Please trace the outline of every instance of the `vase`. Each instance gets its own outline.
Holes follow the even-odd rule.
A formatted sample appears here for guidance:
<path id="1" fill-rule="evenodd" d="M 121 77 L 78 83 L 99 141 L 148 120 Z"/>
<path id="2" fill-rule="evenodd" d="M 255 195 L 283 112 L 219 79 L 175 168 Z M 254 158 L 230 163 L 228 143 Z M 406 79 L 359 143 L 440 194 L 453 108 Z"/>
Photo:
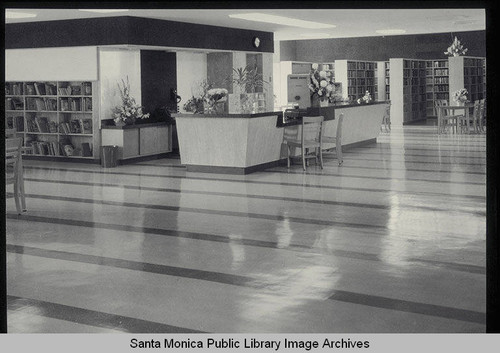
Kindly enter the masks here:
<path id="1" fill-rule="evenodd" d="M 122 127 L 126 125 L 126 124 L 125 122 L 120 120 L 121 121 L 115 122 L 115 126 L 120 127 Z"/>
<path id="2" fill-rule="evenodd" d="M 311 107 L 320 107 L 320 100 L 318 95 L 316 94 L 315 94 L 311 96 Z"/>
<path id="3" fill-rule="evenodd" d="M 320 107 L 327 107 L 329 105 L 329 101 L 327 100 L 320 100 Z"/>

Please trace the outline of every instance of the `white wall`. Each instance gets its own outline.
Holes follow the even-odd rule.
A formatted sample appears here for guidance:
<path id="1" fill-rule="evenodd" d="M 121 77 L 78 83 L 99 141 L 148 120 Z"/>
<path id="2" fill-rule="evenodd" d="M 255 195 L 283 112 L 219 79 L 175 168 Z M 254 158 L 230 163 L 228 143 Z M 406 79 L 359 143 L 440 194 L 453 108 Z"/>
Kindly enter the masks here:
<path id="1" fill-rule="evenodd" d="M 69 47 L 67 48 L 48 48 L 26 49 L 11 49 L 5 50 L 5 81 L 95 81 L 98 79 L 97 64 L 97 47 Z"/>
<path id="2" fill-rule="evenodd" d="M 140 50 L 127 50 L 109 49 L 99 48 L 99 55 L 100 90 L 101 94 L 100 101 L 101 107 L 100 112 L 101 116 L 100 119 L 112 119 L 111 112 L 114 107 L 121 104 L 120 95 L 118 85 L 122 79 L 126 80 L 127 75 L 130 83 L 130 93 L 135 99 L 138 104 L 141 104 L 141 81 L 140 58 Z"/>
<path id="3" fill-rule="evenodd" d="M 177 52 L 177 93 L 182 99 L 179 105 L 179 112 L 186 112 L 183 108 L 184 104 L 194 95 L 198 95 L 197 89 L 198 91 L 201 81 L 208 79 L 207 78 L 207 56 L 205 53 L 185 52 Z"/>

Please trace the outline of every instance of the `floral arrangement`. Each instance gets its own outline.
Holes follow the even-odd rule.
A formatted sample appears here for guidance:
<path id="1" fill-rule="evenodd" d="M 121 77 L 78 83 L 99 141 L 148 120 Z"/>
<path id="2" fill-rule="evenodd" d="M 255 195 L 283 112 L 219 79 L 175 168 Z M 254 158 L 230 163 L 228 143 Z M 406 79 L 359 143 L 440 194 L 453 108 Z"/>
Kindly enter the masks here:
<path id="1" fill-rule="evenodd" d="M 118 86 L 122 103 L 120 106 L 117 106 L 112 110 L 113 114 L 113 119 L 115 123 L 133 124 L 136 119 L 148 119 L 150 114 L 143 114 L 142 107 L 136 103 L 134 98 L 130 96 L 130 85 L 129 81 L 128 76 L 125 82 L 122 78 L 122 84 L 118 83 Z"/>
<path id="2" fill-rule="evenodd" d="M 453 93 L 453 99 L 455 102 L 464 103 L 468 102 L 468 98 L 467 97 L 468 93 L 467 89 L 463 88 L 458 90 Z"/>
<path id="3" fill-rule="evenodd" d="M 357 102 L 358 104 L 367 103 L 371 102 L 372 100 L 372 99 L 371 95 L 369 91 L 366 91 L 364 96 L 363 97 L 358 99 Z"/>
<path id="4" fill-rule="evenodd" d="M 326 71 L 322 70 L 318 70 L 319 66 L 316 62 L 312 64 L 312 69 L 310 73 L 310 79 L 309 88 L 311 92 L 311 96 L 317 95 L 321 101 L 327 100 L 329 101 L 335 91 L 333 83 L 328 76 Z"/>
<path id="5" fill-rule="evenodd" d="M 185 111 L 194 113 L 198 113 L 200 114 L 204 113 L 204 106 L 205 98 L 207 95 L 208 90 L 212 89 L 213 84 L 204 80 L 199 82 L 192 87 L 192 97 L 187 100 L 183 107 Z"/>
<path id="6" fill-rule="evenodd" d="M 213 88 L 208 90 L 204 99 L 208 106 L 208 112 L 212 112 L 215 110 L 215 106 L 219 103 L 225 102 L 227 99 L 228 94 L 228 90 L 223 88 Z"/>
<path id="7" fill-rule="evenodd" d="M 204 111 L 204 98 L 203 98 L 192 96 L 191 98 L 187 100 L 183 107 L 185 111 L 195 113 L 203 113 Z"/>
<path id="8" fill-rule="evenodd" d="M 456 56 L 465 55 L 465 54 L 468 50 L 466 47 L 465 49 L 456 36 L 455 37 L 452 43 L 447 49 L 447 51 L 443 53 L 449 56 Z"/>

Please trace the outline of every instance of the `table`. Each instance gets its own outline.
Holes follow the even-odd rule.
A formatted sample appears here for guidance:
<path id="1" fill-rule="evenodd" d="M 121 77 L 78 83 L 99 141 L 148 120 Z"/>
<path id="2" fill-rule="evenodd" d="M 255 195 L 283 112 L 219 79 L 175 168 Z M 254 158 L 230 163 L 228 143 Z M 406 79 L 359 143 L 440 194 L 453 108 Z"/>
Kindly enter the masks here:
<path id="1" fill-rule="evenodd" d="M 437 112 L 438 122 L 437 127 L 438 125 L 438 134 L 444 131 L 443 120 L 452 117 L 457 119 L 461 116 L 454 112 L 463 110 L 464 112 L 463 116 L 466 122 L 467 126 L 467 133 L 470 133 L 470 109 L 474 107 L 472 103 L 459 106 L 436 106 Z M 474 131 L 477 131 L 477 125 L 476 118 L 477 117 L 473 116 L 474 120 L 473 119 Z M 445 115 L 445 111 L 450 111 L 453 113 L 450 115 Z M 458 127 L 458 120 L 456 126 L 457 130 L 457 134 L 460 131 Z"/>

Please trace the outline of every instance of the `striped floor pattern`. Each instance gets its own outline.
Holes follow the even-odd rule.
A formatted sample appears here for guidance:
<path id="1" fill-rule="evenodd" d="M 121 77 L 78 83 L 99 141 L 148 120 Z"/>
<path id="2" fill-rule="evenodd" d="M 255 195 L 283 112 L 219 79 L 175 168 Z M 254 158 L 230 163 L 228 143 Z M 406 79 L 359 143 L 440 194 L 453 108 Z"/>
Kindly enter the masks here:
<path id="1" fill-rule="evenodd" d="M 176 157 L 104 169 L 97 165 L 26 161 L 25 171 L 28 212 L 18 217 L 11 193 L 6 199 L 8 327 L 10 333 L 87 333 L 110 332 L 159 333 L 266 333 L 299 332 L 308 333 L 485 332 L 486 135 L 437 135 L 433 126 L 412 126 L 381 133 L 376 144 L 346 150 L 343 167 L 338 166 L 334 155 L 326 156 L 324 170 L 312 164 L 305 173 L 299 163 L 247 175 L 188 173 Z"/>

